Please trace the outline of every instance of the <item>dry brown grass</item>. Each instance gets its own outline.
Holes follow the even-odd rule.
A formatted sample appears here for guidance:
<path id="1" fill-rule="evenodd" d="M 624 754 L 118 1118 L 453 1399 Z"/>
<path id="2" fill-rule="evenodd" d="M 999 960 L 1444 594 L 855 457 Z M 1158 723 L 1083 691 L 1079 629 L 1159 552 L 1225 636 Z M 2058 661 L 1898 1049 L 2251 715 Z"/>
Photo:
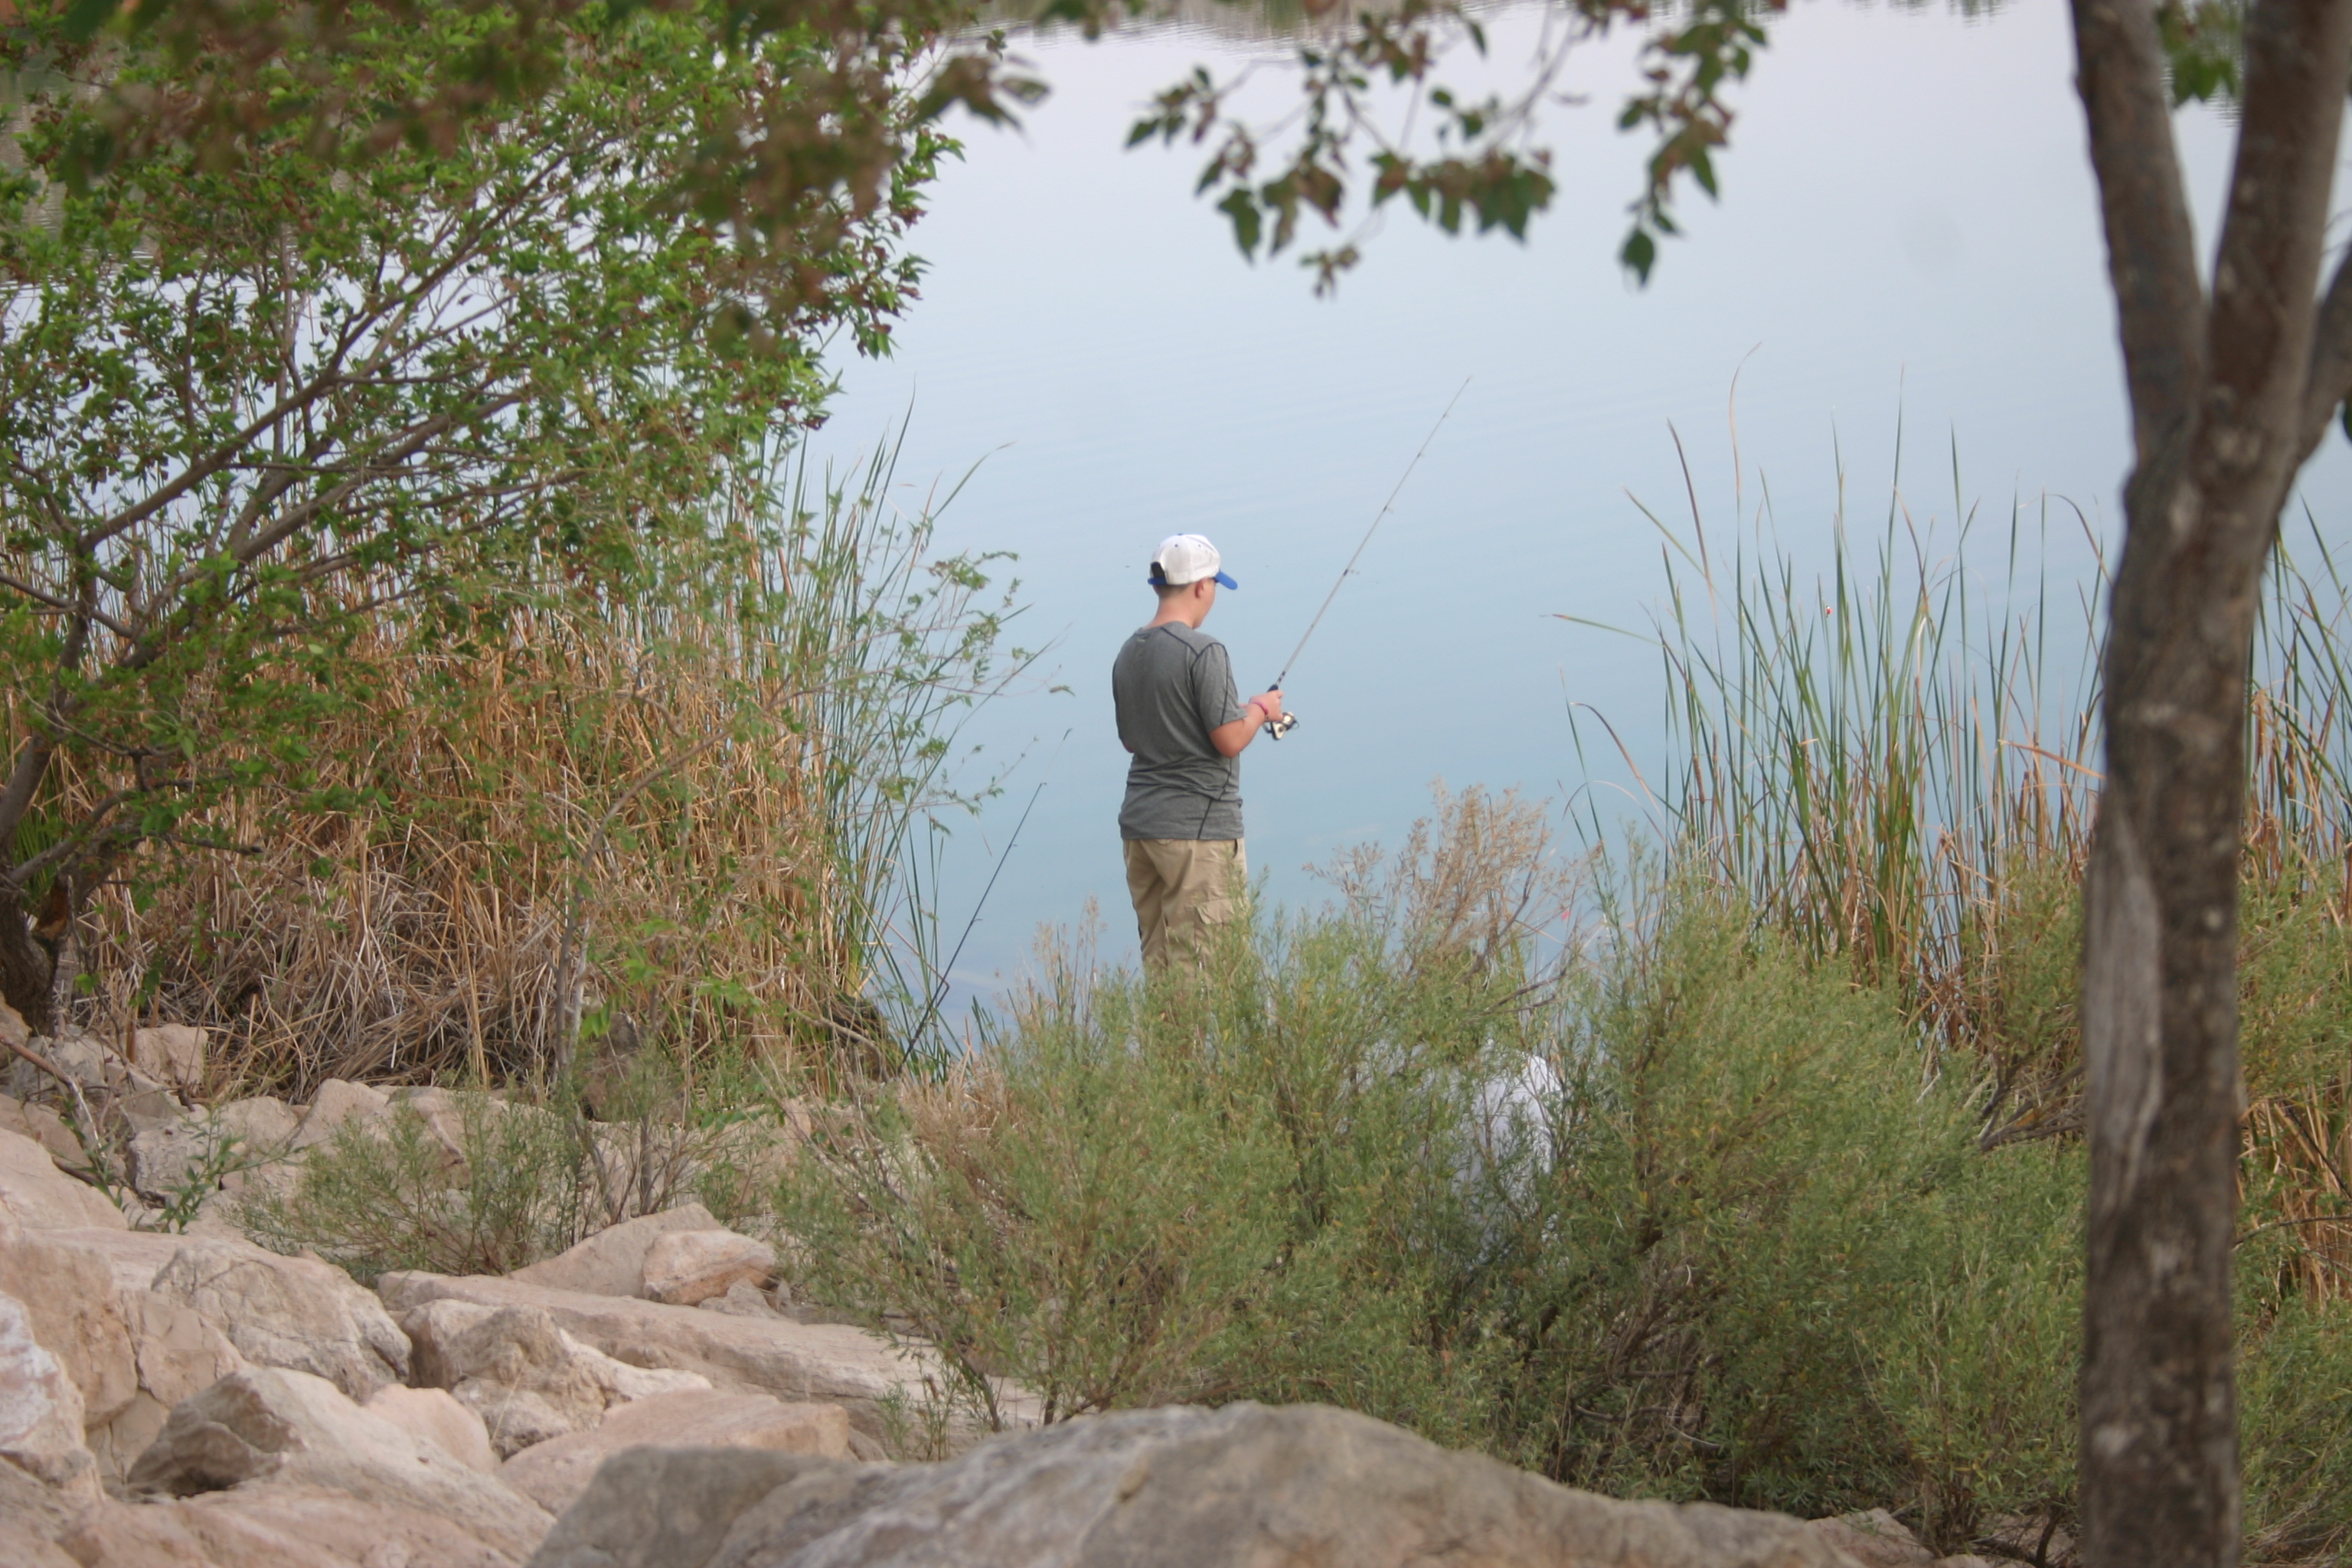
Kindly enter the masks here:
<path id="1" fill-rule="evenodd" d="M 79 1021 L 102 1032 L 163 1017 L 214 1029 L 213 1089 L 304 1094 L 327 1077 L 397 1081 L 542 1079 L 560 1071 L 572 1025 L 590 1050 L 661 1042 L 688 1071 L 719 1049 L 830 1077 L 892 1065 L 896 1048 L 868 995 L 882 947 L 908 938 L 898 862 L 906 825 L 942 801 L 938 741 L 961 703 L 986 693 L 995 617 L 978 609 L 971 563 L 928 558 L 928 524 L 886 521 L 872 481 L 767 539 L 696 540 L 623 589 L 578 582 L 517 595 L 493 631 L 460 647 L 404 611 L 379 611 L 362 626 L 338 677 L 347 701 L 306 738 L 318 776 L 229 795 L 208 825 L 246 852 L 151 851 L 96 898 L 77 934 L 85 977 Z M 68 768 L 60 782 L 70 796 L 89 787 Z M 301 808 L 339 790 L 335 810 Z"/>

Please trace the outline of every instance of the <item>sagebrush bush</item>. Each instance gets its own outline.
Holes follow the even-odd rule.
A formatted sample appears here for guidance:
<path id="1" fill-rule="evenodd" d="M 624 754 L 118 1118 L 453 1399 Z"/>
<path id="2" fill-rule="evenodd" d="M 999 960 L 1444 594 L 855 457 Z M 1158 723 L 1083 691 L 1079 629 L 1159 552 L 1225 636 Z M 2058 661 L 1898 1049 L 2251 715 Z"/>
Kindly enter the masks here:
<path id="1" fill-rule="evenodd" d="M 1546 881 L 1462 880 L 1465 848 L 1522 838 L 1535 818 L 1517 803 L 1470 796 L 1453 808 L 1453 832 L 1410 877 L 1380 879 L 1365 862 L 1344 868 L 1345 904 L 1327 916 L 1224 931 L 1198 973 L 1155 983 L 1096 968 L 1090 950 L 1053 951 L 999 1037 L 946 1084 L 869 1108 L 816 1143 L 782 1196 L 785 1227 L 804 1243 L 813 1289 L 878 1322 L 898 1321 L 935 1342 L 957 1374 L 957 1395 L 991 1415 L 992 1374 L 1011 1373 L 1042 1397 L 1049 1418 L 1171 1400 L 1322 1400 L 1366 1411 L 1457 1442 L 1478 1436 L 1485 1342 L 1453 1296 L 1454 1258 L 1476 1252 L 1459 1174 L 1475 1159 L 1464 1111 L 1485 1063 L 1527 1026 L 1519 916 Z"/>
<path id="2" fill-rule="evenodd" d="M 780 1199 L 804 1283 L 824 1300 L 940 1346 L 964 1407 L 985 1416 L 1009 1376 L 1042 1396 L 1049 1417 L 1171 1400 L 1325 1400 L 1601 1490 L 1822 1513 L 1890 1505 L 1942 1551 L 1961 1551 L 2021 1519 L 2064 1529 L 2072 1519 L 2084 1158 L 2067 1139 L 1981 1146 L 1991 1083 L 1965 1077 L 1976 1058 L 1937 1048 L 1887 995 L 1813 962 L 1718 888 L 1687 878 L 1617 900 L 1618 922 L 1559 969 L 1538 972 L 1518 924 L 1434 915 L 1465 861 L 1463 810 L 1496 810 L 1474 795 L 1400 865 L 1351 864 L 1337 907 L 1230 931 L 1198 975 L 1160 984 L 1096 969 L 1087 950 L 1052 954 L 994 1040 L 951 1078 L 839 1115 Z M 2281 1296 L 2268 1255 L 2247 1258 L 2248 1510 L 2261 1562 L 2336 1561 L 2352 1447 L 2352 1340 L 2341 1313 Z M 1522 884 L 1488 877 L 1489 910 L 1545 908 Z"/>
<path id="3" fill-rule="evenodd" d="M 457 1275 L 505 1273 L 554 1255 L 606 1226 L 698 1200 L 724 1223 L 745 1221 L 772 1179 L 767 1170 L 795 1140 L 787 1120 L 724 1075 L 688 1097 L 668 1060 L 649 1051 L 600 1083 L 600 1121 L 578 1115 L 578 1090 L 551 1092 L 541 1105 L 476 1091 L 453 1092 L 455 1117 L 436 1126 L 404 1100 L 380 1118 L 352 1117 L 306 1157 L 289 1186 L 256 1185 L 236 1206 L 239 1224 L 261 1243 L 281 1251 L 313 1250 L 368 1283 L 395 1268 Z"/>

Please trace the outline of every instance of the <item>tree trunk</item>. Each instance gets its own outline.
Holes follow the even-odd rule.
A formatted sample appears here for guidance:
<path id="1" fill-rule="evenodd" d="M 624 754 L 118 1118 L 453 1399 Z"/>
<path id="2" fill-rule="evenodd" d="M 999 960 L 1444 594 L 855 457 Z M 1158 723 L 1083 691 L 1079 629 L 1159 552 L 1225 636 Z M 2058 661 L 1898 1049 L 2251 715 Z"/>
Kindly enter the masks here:
<path id="1" fill-rule="evenodd" d="M 53 755 L 53 747 L 37 736 L 24 743 L 0 790 L 0 998 L 15 1009 L 36 1034 L 53 1033 L 52 998 L 55 966 L 53 952 L 35 935 L 38 914 L 27 900 L 18 856 L 20 829 Z"/>
<path id="2" fill-rule="evenodd" d="M 2231 1316 L 2240 1110 L 2237 933 L 2247 692 L 2260 584 L 2285 495 L 2343 389 L 2337 297 L 2352 300 L 2340 273 L 2324 319 L 2316 300 L 2321 249 L 2352 47 L 2352 0 L 2263 0 L 2249 11 L 2240 143 L 2209 301 L 2199 277 L 2171 133 L 2164 65 L 2151 0 L 2074 0 L 2078 58 L 2120 319 L 2137 447 L 2103 670 L 2106 772 L 2088 874 L 2083 1005 L 2091 1173 L 2079 1460 L 2084 1552 L 2091 1568 L 2228 1568 L 2239 1559 L 2240 1499 Z"/>
<path id="3" fill-rule="evenodd" d="M 55 966 L 53 954 L 33 933 L 30 913 L 19 896 L 0 882 L 0 1000 L 13 1007 L 35 1034 L 53 1034 L 52 998 Z"/>

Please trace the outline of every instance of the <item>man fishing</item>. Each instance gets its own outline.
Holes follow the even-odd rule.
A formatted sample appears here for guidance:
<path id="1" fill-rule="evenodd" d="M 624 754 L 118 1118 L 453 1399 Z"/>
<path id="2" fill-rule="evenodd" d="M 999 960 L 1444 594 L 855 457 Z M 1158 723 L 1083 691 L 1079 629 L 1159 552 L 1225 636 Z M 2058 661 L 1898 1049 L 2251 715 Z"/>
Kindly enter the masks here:
<path id="1" fill-rule="evenodd" d="M 1161 973 L 1178 955 L 1196 962 L 1208 929 L 1241 914 L 1246 878 L 1238 758 L 1263 726 L 1284 716 L 1279 686 L 1244 703 L 1239 700 L 1224 645 L 1200 629 L 1221 589 L 1237 587 L 1211 541 L 1198 534 L 1177 534 L 1162 542 L 1151 559 L 1149 581 L 1160 598 L 1155 618 L 1127 639 L 1115 662 L 1112 679 L 1119 740 L 1133 757 L 1119 819 L 1129 884 L 1147 970 Z"/>

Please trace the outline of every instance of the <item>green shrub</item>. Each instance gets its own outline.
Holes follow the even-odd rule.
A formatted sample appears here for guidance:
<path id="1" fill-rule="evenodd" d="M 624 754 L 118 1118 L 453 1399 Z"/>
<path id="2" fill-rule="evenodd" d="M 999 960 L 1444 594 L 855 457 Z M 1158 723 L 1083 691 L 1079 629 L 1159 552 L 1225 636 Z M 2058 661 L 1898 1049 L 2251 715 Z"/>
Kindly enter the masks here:
<path id="1" fill-rule="evenodd" d="M 1536 818 L 1517 803 L 1470 796 L 1451 807 L 1452 834 L 1410 847 L 1408 875 L 1382 877 L 1370 860 L 1339 868 L 1344 907 L 1324 915 L 1228 931 L 1196 975 L 1148 984 L 1129 973 L 1098 973 L 1090 952 L 1048 952 L 1045 976 L 1020 996 L 1003 1037 L 946 1083 L 864 1109 L 820 1138 L 783 1194 L 784 1227 L 804 1244 L 807 1284 L 831 1301 L 927 1338 L 943 1352 L 957 1399 L 992 1418 L 992 1376 L 1012 1374 L 1042 1397 L 1048 1418 L 1171 1400 L 1326 1400 L 1460 1441 L 1478 1435 L 1483 1346 L 1451 1290 L 1469 1247 L 1455 1173 L 1470 1157 L 1461 1109 L 1480 1062 L 1527 1027 L 1516 900 L 1534 895 L 1486 876 L 1485 863 L 1517 853 Z"/>
<path id="2" fill-rule="evenodd" d="M 1821 971 L 1713 894 L 1684 885 L 1651 910 L 1646 941 L 1627 943 L 1569 1012 L 1565 1055 L 1578 1066 L 1570 1077 L 1554 1210 L 1502 1294 L 1521 1352 L 1507 1432 L 1520 1460 L 1599 1490 L 1714 1500 L 1815 1515 L 1896 1501 L 1943 1542 L 1963 1535 L 1976 1508 L 2026 1505 L 2063 1490 L 2063 1472 L 2021 1456 L 2021 1472 L 1958 1484 L 1952 1471 L 2005 1448 L 2004 1432 L 2054 1391 L 2062 1426 L 2072 1384 L 2025 1394 L 2042 1369 L 2002 1363 L 2003 1301 L 2032 1318 L 2040 1309 L 2042 1248 L 1998 1247 L 1970 1228 L 1988 1202 L 2006 1203 L 2016 1223 L 2068 1213 L 2076 1176 L 2044 1152 L 1978 1154 L 1974 1096 L 1929 1072 L 1935 1058 L 1882 997 Z M 1977 1369 L 1957 1384 L 1939 1370 L 1949 1362 Z"/>
<path id="3" fill-rule="evenodd" d="M 258 1187 L 239 1207 L 237 1219 L 257 1240 L 281 1251 L 311 1249 L 370 1284 L 384 1271 L 414 1268 L 457 1275 L 505 1273 L 561 1252 L 587 1235 L 625 1219 L 698 1199 L 726 1224 L 746 1217 L 768 1180 L 759 1173 L 789 1133 L 733 1083 L 689 1100 L 666 1058 L 649 1050 L 599 1080 L 599 1121 L 472 1091 L 455 1093 L 456 1124 L 438 1132 L 414 1106 L 400 1100 L 385 1118 L 352 1118 L 306 1157 L 290 1189 Z M 552 1106 L 579 1105 L 578 1092 L 548 1095 Z"/>
<path id="4" fill-rule="evenodd" d="M 1601 1491 L 1781 1509 L 1805 1517 L 1887 1505 L 1942 1552 L 1964 1552 L 2021 1520 L 2063 1530 L 2072 1523 L 2084 1159 L 2073 1140 L 2032 1139 L 1980 1148 L 1993 1086 L 1956 1076 L 1977 1058 L 1940 1048 L 1888 996 L 1808 957 L 1717 889 L 1687 879 L 1615 902 L 1622 918 L 1559 968 L 1538 973 L 1515 929 L 1469 919 L 1447 940 L 1434 889 L 1465 858 L 1459 804 L 1443 831 L 1387 870 L 1354 862 L 1338 907 L 1233 931 L 1197 980 L 1160 986 L 1096 970 L 1087 951 L 1053 955 L 992 1043 L 948 1081 L 839 1112 L 782 1194 L 799 1281 L 877 1326 L 936 1342 L 963 1411 L 990 1416 L 1009 1376 L 1042 1396 L 1049 1417 L 1171 1400 L 1322 1400 L 1359 1409 Z M 2244 1258 L 2248 1517 L 2257 1562 L 2336 1562 L 2352 1505 L 2352 1319 L 2276 1286 L 2284 1239 Z"/>
<path id="5" fill-rule="evenodd" d="M 2255 1323 L 2242 1339 L 2241 1387 L 2242 1456 L 2246 1486 L 2245 1532 L 2249 1562 L 2342 1565 L 2352 1562 L 2352 1314 L 2341 1301 L 2317 1303 L 2292 1296 L 2268 1321 Z"/>

